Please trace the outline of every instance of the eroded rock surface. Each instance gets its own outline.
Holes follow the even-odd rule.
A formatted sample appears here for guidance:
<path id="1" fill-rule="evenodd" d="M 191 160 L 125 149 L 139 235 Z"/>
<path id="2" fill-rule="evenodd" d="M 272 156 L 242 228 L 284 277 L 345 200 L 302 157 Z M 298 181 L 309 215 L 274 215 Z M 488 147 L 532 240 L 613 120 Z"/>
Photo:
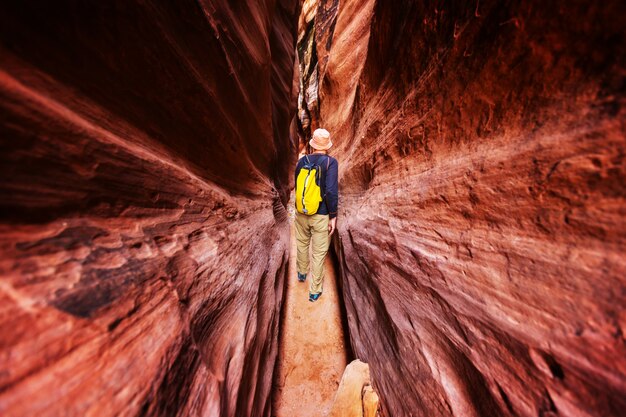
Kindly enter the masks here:
<path id="1" fill-rule="evenodd" d="M 625 101 L 626 81 L 624 3 L 619 1 L 554 3 L 537 1 L 506 3 L 497 1 L 463 2 L 344 2 L 340 4 L 325 76 L 321 81 L 321 125 L 331 131 L 340 168 L 340 204 L 338 249 L 351 339 L 355 355 L 368 362 L 386 416 L 473 416 L 618 416 L 626 409 L 626 350 L 624 340 L 626 321 L 626 220 Z"/>
<path id="2" fill-rule="evenodd" d="M 294 109 L 290 109 L 298 1 L 271 2 L 89 2 L 4 2 L 0 8 L 0 212 L 0 414 L 7 416 L 207 415 L 269 416 L 272 375 L 277 351 L 278 320 L 288 260 L 288 228 L 285 209 L 296 146 L 287 133 Z"/>
<path id="3" fill-rule="evenodd" d="M 331 44 L 337 19 L 339 0 L 304 0 L 299 23 L 297 50 L 299 69 L 298 121 L 300 122 L 298 132 L 302 140 L 302 148 L 314 130 L 319 127 L 320 113 L 319 80 L 323 79 L 329 58 Z"/>

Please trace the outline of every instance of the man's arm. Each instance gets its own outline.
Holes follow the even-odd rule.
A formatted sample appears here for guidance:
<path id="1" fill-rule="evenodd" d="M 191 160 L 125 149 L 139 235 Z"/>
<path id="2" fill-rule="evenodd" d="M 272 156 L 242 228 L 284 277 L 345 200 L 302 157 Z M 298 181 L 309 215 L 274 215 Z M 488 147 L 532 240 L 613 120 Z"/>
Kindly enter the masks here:
<path id="1" fill-rule="evenodd" d="M 329 214 L 330 221 L 329 226 L 329 233 L 332 234 L 335 229 L 337 212 L 338 210 L 338 164 L 336 160 L 331 158 L 330 161 L 326 178 L 326 202 Z"/>

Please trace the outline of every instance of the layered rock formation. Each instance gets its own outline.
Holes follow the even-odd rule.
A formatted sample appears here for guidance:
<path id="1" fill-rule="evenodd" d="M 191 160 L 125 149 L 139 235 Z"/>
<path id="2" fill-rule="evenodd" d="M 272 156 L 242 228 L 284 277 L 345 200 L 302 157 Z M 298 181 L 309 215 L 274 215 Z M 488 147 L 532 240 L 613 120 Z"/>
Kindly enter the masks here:
<path id="1" fill-rule="evenodd" d="M 566 3 L 480 1 L 469 3 L 425 1 L 362 2 L 340 1 L 325 77 L 320 81 L 321 125 L 331 131 L 340 168 L 340 211 L 336 247 L 340 258 L 344 298 L 355 356 L 369 363 L 385 416 L 470 416 L 618 416 L 626 409 L 626 350 L 624 339 L 626 320 L 626 222 L 625 101 L 626 81 L 624 3 L 579 1 Z"/>
<path id="2" fill-rule="evenodd" d="M 299 22 L 297 49 L 298 75 L 299 83 L 297 104 L 298 108 L 298 120 L 300 121 L 299 130 L 303 138 L 310 137 L 312 131 L 316 129 L 319 120 L 318 79 L 318 67 L 316 49 L 315 25 L 317 10 L 317 0 L 305 0 L 303 4 Z"/>
<path id="3" fill-rule="evenodd" d="M 276 356 L 279 309 L 282 302 L 287 259 L 288 231 L 285 209 L 296 145 L 289 137 L 291 95 L 298 2 L 285 0 L 243 3 L 214 0 L 198 2 L 4 2 L 0 8 L 0 176 L 0 414 L 7 416 L 207 415 L 269 416 L 269 393 Z"/>
<path id="4" fill-rule="evenodd" d="M 297 56 L 299 67 L 299 82 L 298 107 L 299 134 L 302 140 L 301 147 L 305 145 L 306 139 L 311 137 L 312 132 L 319 127 L 320 112 L 319 87 L 319 80 L 323 80 L 329 57 L 339 5 L 339 0 L 304 0 L 298 30 Z"/>

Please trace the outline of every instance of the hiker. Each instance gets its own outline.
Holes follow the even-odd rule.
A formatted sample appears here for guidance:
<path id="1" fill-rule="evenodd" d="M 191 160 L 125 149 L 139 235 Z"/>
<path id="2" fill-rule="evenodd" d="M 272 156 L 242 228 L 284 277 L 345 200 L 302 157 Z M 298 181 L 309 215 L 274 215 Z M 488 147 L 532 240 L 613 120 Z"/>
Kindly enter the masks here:
<path id="1" fill-rule="evenodd" d="M 306 281 L 307 273 L 309 266 L 309 245 L 312 244 L 311 280 L 309 290 L 309 301 L 317 301 L 321 295 L 323 290 L 324 267 L 323 263 L 329 248 L 332 234 L 335 230 L 338 201 L 338 165 L 337 160 L 326 153 L 332 146 L 329 132 L 324 129 L 316 129 L 309 143 L 312 152 L 302 157 L 297 163 L 295 172 L 296 186 L 296 206 L 295 233 L 297 248 L 297 277 L 300 282 Z"/>

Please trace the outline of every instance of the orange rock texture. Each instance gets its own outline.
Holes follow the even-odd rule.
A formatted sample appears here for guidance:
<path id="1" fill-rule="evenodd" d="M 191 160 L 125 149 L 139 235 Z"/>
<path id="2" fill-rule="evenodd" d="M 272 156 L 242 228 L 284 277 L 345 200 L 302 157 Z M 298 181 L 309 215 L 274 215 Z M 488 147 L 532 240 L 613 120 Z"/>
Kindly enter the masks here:
<path id="1" fill-rule="evenodd" d="M 0 410 L 1 416 L 271 416 L 270 393 L 278 348 L 279 321 L 287 274 L 289 232 L 286 211 L 298 143 L 292 118 L 298 108 L 300 134 L 320 125 L 331 131 L 340 168 L 340 211 L 335 246 L 350 338 L 355 356 L 368 363 L 383 416 L 620 416 L 626 408 L 626 110 L 626 3 L 616 0 L 555 2 L 478 0 L 474 2 L 342 0 L 249 2 L 218 0 L 174 2 L 104 1 L 14 2 L 0 4 Z M 303 73 L 299 100 L 294 95 L 294 67 Z"/>
<path id="2" fill-rule="evenodd" d="M 405 1 L 383 2 L 340 1 L 324 77 L 320 82 L 320 125 L 331 132 L 340 169 L 340 211 L 335 246 L 340 258 L 343 291 L 354 354 L 369 365 L 385 416 L 619 416 L 626 410 L 626 220 L 626 116 L 625 3 L 620 1 L 597 2 Z"/>
<path id="3" fill-rule="evenodd" d="M 233 2 L 216 0 L 195 2 L 106 1 L 102 2 L 3 2 L 0 6 L 0 298 L 0 414 L 4 416 L 269 416 L 271 382 L 277 351 L 278 320 L 287 269 L 289 236 L 285 209 L 296 149 L 288 128 L 296 106 L 291 92 L 299 5 L 297 1 Z"/>

